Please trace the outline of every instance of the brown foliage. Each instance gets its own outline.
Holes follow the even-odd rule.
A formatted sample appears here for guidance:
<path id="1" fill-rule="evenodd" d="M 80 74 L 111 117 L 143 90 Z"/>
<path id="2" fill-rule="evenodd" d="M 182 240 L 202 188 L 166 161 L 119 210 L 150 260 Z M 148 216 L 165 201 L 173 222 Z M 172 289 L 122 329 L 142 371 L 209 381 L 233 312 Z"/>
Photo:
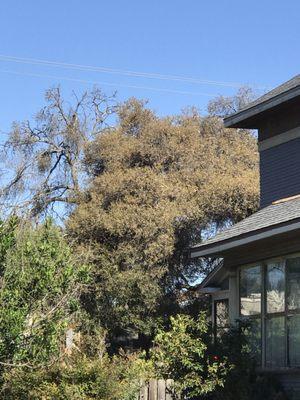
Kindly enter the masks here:
<path id="1" fill-rule="evenodd" d="M 83 300 L 85 305 L 106 327 L 123 328 L 139 327 L 144 332 L 151 324 L 151 319 L 178 309 L 189 297 L 182 291 L 190 288 L 191 283 L 207 270 L 207 263 L 192 262 L 188 256 L 188 247 L 201 240 L 201 235 L 214 228 L 242 219 L 256 209 L 258 202 L 258 160 L 255 137 L 249 131 L 225 129 L 221 119 L 213 114 L 221 115 L 241 106 L 248 100 L 251 93 L 243 88 L 235 98 L 219 98 L 209 104 L 209 116 L 203 118 L 194 108 L 175 116 L 162 118 L 146 107 L 146 103 L 133 98 L 117 107 L 113 100 L 96 89 L 79 97 L 74 94 L 71 104 L 65 102 L 58 87 L 46 92 L 46 105 L 37 115 L 34 122 L 15 123 L 5 147 L 6 159 L 10 164 L 7 176 L 13 178 L 2 189 L 3 204 L 7 207 L 7 198 L 14 199 L 18 206 L 30 210 L 31 216 L 38 216 L 50 210 L 62 213 L 64 208 L 56 204 L 73 204 L 73 211 L 67 223 L 68 232 L 82 250 L 88 248 L 95 274 L 90 290 Z M 105 122 L 111 114 L 119 118 L 112 128 Z"/>
<path id="2" fill-rule="evenodd" d="M 248 131 L 224 129 L 221 119 L 214 117 L 201 117 L 194 109 L 175 117 L 160 118 L 135 99 L 123 104 L 119 112 L 119 122 L 115 128 L 109 129 L 96 137 L 87 149 L 85 162 L 87 167 L 94 177 L 86 194 L 86 200 L 79 205 L 68 222 L 69 233 L 82 245 L 93 244 L 98 288 L 92 296 L 107 300 L 106 307 L 111 307 L 109 314 L 122 325 L 136 324 L 136 317 L 141 323 L 163 305 L 176 304 L 177 294 L 201 273 L 201 265 L 193 264 L 188 258 L 188 246 L 200 240 L 202 232 L 213 224 L 219 225 L 239 220 L 256 210 L 258 202 L 258 161 L 255 138 Z"/>

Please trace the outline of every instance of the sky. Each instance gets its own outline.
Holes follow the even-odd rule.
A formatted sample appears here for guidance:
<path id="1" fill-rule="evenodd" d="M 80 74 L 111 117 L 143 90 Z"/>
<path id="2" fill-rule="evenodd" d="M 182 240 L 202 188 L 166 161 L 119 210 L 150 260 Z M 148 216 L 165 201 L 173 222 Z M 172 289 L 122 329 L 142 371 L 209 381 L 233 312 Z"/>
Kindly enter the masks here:
<path id="1" fill-rule="evenodd" d="M 218 95 L 232 95 L 242 85 L 254 86 L 261 93 L 299 73 L 300 57 L 299 47 L 300 39 L 300 0 L 279 1 L 263 0 L 242 1 L 238 0 L 112 0 L 108 1 L 96 0 L 1 0 L 0 5 L 0 132 L 7 133 L 13 120 L 30 119 L 44 104 L 44 91 L 59 84 L 67 99 L 73 90 L 79 93 L 98 84 L 108 95 L 117 89 L 118 100 L 124 100 L 133 96 L 149 100 L 149 105 L 161 115 L 174 114 L 188 106 L 195 106 L 204 112 L 208 101 Z"/>

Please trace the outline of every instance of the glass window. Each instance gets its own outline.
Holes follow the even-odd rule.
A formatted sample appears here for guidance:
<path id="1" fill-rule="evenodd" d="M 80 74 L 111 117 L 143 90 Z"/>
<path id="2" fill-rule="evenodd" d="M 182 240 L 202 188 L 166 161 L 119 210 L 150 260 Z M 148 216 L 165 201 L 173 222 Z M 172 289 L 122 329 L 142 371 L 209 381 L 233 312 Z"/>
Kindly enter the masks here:
<path id="1" fill-rule="evenodd" d="M 251 353 L 256 360 L 259 365 L 261 364 L 261 318 L 257 317 L 255 318 L 251 318 L 249 322 L 249 327 L 245 332 L 250 348 Z"/>
<path id="2" fill-rule="evenodd" d="M 283 312 L 285 308 L 285 292 L 284 288 L 285 282 L 284 266 L 280 263 L 271 263 L 267 265 L 266 287 L 267 305 L 267 313 Z"/>
<path id="3" fill-rule="evenodd" d="M 239 278 L 240 298 L 240 311 L 241 317 L 248 317 L 250 324 L 249 328 L 246 333 L 249 340 L 249 345 L 258 362 L 261 358 L 261 344 L 265 343 L 264 359 L 263 366 L 274 368 L 287 367 L 300 367 L 300 257 L 294 257 L 286 258 L 279 262 L 270 261 L 263 262 L 261 266 L 254 266 L 241 269 Z M 262 297 L 265 303 L 262 306 Z M 264 331 L 264 337 L 260 336 Z M 263 297 L 261 291 L 264 290 Z"/>
<path id="4" fill-rule="evenodd" d="M 287 301 L 289 310 L 293 310 L 300 309 L 300 258 L 290 258 L 286 260 L 287 276 Z"/>
<path id="5" fill-rule="evenodd" d="M 288 318 L 288 329 L 289 351 L 289 360 L 290 366 L 294 367 L 295 366 L 300 366 L 300 315 L 293 315 Z"/>
<path id="6" fill-rule="evenodd" d="M 221 299 L 223 300 L 219 300 L 215 301 L 215 324 L 217 328 L 224 328 L 229 326 L 229 314 L 228 299 Z"/>
<path id="7" fill-rule="evenodd" d="M 261 268 L 262 267 L 258 266 L 251 267 L 245 268 L 240 271 L 240 305 L 241 315 L 247 316 L 260 314 L 261 310 L 261 280 Z"/>
<path id="8" fill-rule="evenodd" d="M 269 317 L 266 322 L 266 365 L 269 367 L 281 367 L 285 365 L 285 316 L 275 316 L 273 317 Z"/>

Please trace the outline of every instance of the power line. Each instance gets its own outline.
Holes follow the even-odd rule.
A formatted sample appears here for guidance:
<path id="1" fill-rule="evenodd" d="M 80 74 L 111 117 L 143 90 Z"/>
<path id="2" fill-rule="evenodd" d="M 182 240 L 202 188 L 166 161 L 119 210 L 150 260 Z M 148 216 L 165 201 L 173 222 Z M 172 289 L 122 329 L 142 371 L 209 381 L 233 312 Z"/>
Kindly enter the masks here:
<path id="1" fill-rule="evenodd" d="M 208 93 L 198 92 L 184 91 L 169 89 L 152 87 L 148 86 L 131 85 L 116 83 L 98 81 L 88 80 L 73 78 L 58 76 L 44 74 L 30 73 L 17 71 L 7 70 L 0 69 L 0 72 L 18 75 L 53 79 L 70 81 L 82 83 L 95 84 L 117 87 L 131 88 L 135 89 L 148 90 L 160 92 L 170 93 L 177 94 L 190 95 L 205 96 L 214 97 L 214 95 Z"/>
<path id="2" fill-rule="evenodd" d="M 17 63 L 36 65 L 40 65 L 71 69 L 79 70 L 84 71 L 105 73 L 112 74 L 116 74 L 125 76 L 163 80 L 174 81 L 197 84 L 229 87 L 236 88 L 243 86 L 243 83 L 231 82 L 227 82 L 194 78 L 185 76 L 154 73 L 142 72 L 119 69 L 104 67 L 94 66 L 53 61 L 43 59 L 27 58 L 18 57 L 0 54 L 0 61 L 12 62 Z M 256 85 L 250 85 L 260 89 L 266 89 L 266 87 L 259 87 Z"/>

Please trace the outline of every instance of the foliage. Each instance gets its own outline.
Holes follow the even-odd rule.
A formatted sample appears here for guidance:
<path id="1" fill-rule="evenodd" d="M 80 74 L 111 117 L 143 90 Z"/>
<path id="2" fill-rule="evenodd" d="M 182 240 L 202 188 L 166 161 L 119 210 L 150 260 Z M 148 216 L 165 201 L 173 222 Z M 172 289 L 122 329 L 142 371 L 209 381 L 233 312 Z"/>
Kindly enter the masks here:
<path id="1" fill-rule="evenodd" d="M 135 400 L 140 384 L 140 378 L 147 376 L 149 368 L 147 363 L 141 358 L 134 354 L 128 355 L 124 353 L 117 356 L 109 357 L 105 349 L 104 342 L 100 339 L 100 347 L 98 347 L 98 352 L 91 354 L 91 351 L 86 352 L 84 348 L 86 344 L 77 351 L 72 356 L 66 356 L 58 362 L 46 368 L 41 368 L 34 370 L 30 370 L 23 368 L 16 368 L 6 373 L 4 379 L 4 383 L 2 393 L 5 399 L 32 400 L 44 399 L 45 400 L 89 400 L 93 399 L 106 400 Z"/>
<path id="2" fill-rule="evenodd" d="M 200 240 L 201 234 L 212 226 L 239 220 L 257 208 L 258 186 L 256 140 L 249 132 L 224 129 L 222 121 L 214 117 L 201 117 L 195 109 L 173 117 L 159 117 L 138 100 L 132 99 L 121 106 L 118 113 L 119 123 L 96 138 L 86 149 L 86 167 L 93 178 L 86 194 L 85 200 L 80 203 L 67 223 L 69 235 L 82 247 L 92 247 L 95 279 L 94 291 L 87 301 L 100 319 L 101 323 L 109 329 L 129 329 L 133 326 L 143 332 L 150 332 L 155 316 L 180 312 L 182 290 L 189 290 L 191 282 L 207 271 L 207 263 L 192 262 L 189 258 L 188 247 Z"/>
<path id="3" fill-rule="evenodd" d="M 209 116 L 203 117 L 194 108 L 173 116 L 161 117 L 148 108 L 145 102 L 133 99 L 116 106 L 114 99 L 106 96 L 98 89 L 73 97 L 70 104 L 65 101 L 58 87 L 46 92 L 46 104 L 33 121 L 15 123 L 4 148 L 8 164 L 7 178 L 13 177 L 9 183 L 5 178 L 1 193 L 6 208 L 8 196 L 17 206 L 17 213 L 25 210 L 37 219 L 49 212 L 62 216 L 66 210 L 71 213 L 67 226 L 69 239 L 76 242 L 77 252 L 89 254 L 89 262 L 92 266 L 92 281 L 87 292 L 81 297 L 85 309 L 104 327 L 108 329 L 112 337 L 120 334 L 151 335 L 158 320 L 182 311 L 183 305 L 193 303 L 194 291 L 192 286 L 199 277 L 210 270 L 212 264 L 205 261 L 190 261 L 189 248 L 210 232 L 243 218 L 254 211 L 258 204 L 258 158 L 255 138 L 249 131 L 225 129 L 220 118 L 216 117 L 222 107 L 227 107 L 228 100 L 218 99 L 218 108 L 211 108 Z M 249 92 L 242 91 L 230 102 L 239 106 L 249 100 Z"/>
<path id="4" fill-rule="evenodd" d="M 72 256 L 72 252 L 62 235 L 59 228 L 55 227 L 49 220 L 42 225 L 36 228 L 15 223 L 13 227 L 11 222 L 7 224 L 11 229 L 3 226 L 0 239 L 2 251 L 0 305 L 0 330 L 1 334 L 0 347 L 0 364 L 4 367 L 19 365 L 26 365 L 30 366 L 47 363 L 54 357 L 59 355 L 67 326 L 73 322 L 76 313 L 81 287 L 87 279 L 87 269 L 76 262 Z"/>
<path id="5" fill-rule="evenodd" d="M 123 353 L 117 356 L 109 356 L 106 349 L 106 334 L 101 328 L 94 325 L 80 308 L 80 297 L 89 282 L 89 271 L 80 258 L 76 259 L 71 248 L 66 242 L 60 229 L 49 220 L 38 226 L 23 225 L 14 218 L 2 224 L 0 240 L 2 274 L 0 298 L 0 362 L 1 398 L 10 399 L 78 399 L 133 400 L 139 387 L 141 375 L 146 376 L 151 366 L 140 356 Z M 69 331 L 71 331 L 71 343 L 67 344 Z"/>
<path id="6" fill-rule="evenodd" d="M 66 106 L 58 88 L 46 93 L 47 105 L 37 116 L 35 128 L 28 122 L 15 124 L 5 148 L 8 158 L 16 155 L 13 178 L 2 190 L 3 198 L 28 195 L 29 201 L 18 205 L 28 207 L 31 216 L 38 216 L 50 210 L 59 211 L 58 203 L 75 205 L 67 223 L 68 242 L 62 231 L 48 219 L 41 225 L 22 224 L 16 217 L 0 224 L 0 373 L 3 397 L 7 399 L 83 399 L 130 400 L 135 398 L 140 378 L 152 374 L 153 363 L 158 377 L 174 378 L 176 392 L 188 398 L 196 397 L 209 400 L 270 399 L 281 392 L 274 380 L 257 376 L 243 329 L 232 330 L 214 342 L 204 313 L 197 319 L 178 313 L 192 309 L 191 303 L 195 301 L 193 283 L 210 269 L 210 263 L 190 261 L 187 250 L 210 231 L 239 220 L 256 210 L 258 202 L 258 185 L 256 140 L 249 131 L 225 129 L 219 116 L 227 115 L 230 109 L 242 107 L 252 94 L 243 88 L 234 99 L 219 98 L 209 104 L 209 116 L 203 117 L 194 108 L 172 117 L 159 117 L 142 102 L 132 98 L 117 108 L 98 89 L 77 99 L 74 106 Z M 164 326 L 171 315 L 169 329 L 158 329 L 149 362 L 137 355 L 120 354 L 112 356 L 114 349 L 106 347 L 107 338 L 100 327 L 107 328 L 110 341 L 120 334 L 133 338 L 137 333 L 151 337 L 156 325 Z M 116 112 L 118 120 L 112 128 L 105 124 L 106 118 Z M 90 266 L 85 266 L 84 255 Z"/>
<path id="7" fill-rule="evenodd" d="M 270 375 L 260 374 L 256 372 L 257 360 L 260 356 L 260 351 L 257 355 L 253 341 L 253 334 L 256 327 L 248 321 L 239 321 L 236 327 L 233 327 L 228 331 L 219 336 L 214 345 L 214 350 L 216 357 L 221 361 L 225 356 L 231 366 L 227 374 L 222 387 L 217 387 L 215 391 L 210 394 L 206 399 L 210 400 L 285 400 L 286 396 L 278 380 L 274 376 Z"/>
<path id="8" fill-rule="evenodd" d="M 211 340 L 206 316 L 203 312 L 196 321 L 189 316 L 185 315 L 179 315 L 170 318 L 170 329 L 166 331 L 160 329 L 155 337 L 152 355 L 157 375 L 166 379 L 171 378 L 175 381 L 175 392 L 180 396 L 184 395 L 187 399 L 213 392 L 217 388 L 223 386 L 227 375 L 232 367 L 227 358 L 225 357 L 220 358 L 210 352 Z"/>
<path id="9" fill-rule="evenodd" d="M 209 328 L 209 324 L 205 314 L 201 313 L 198 319 L 185 315 L 179 315 L 170 318 L 170 325 L 168 329 L 159 329 L 155 338 L 151 356 L 156 375 L 166 379 L 171 378 L 175 379 L 174 392 L 181 398 L 203 400 L 286 400 L 286 396 L 278 380 L 272 375 L 260 374 L 256 372 L 256 356 L 252 350 L 250 333 L 253 326 L 248 322 L 240 321 L 237 326 L 223 332 L 215 339 Z"/>

